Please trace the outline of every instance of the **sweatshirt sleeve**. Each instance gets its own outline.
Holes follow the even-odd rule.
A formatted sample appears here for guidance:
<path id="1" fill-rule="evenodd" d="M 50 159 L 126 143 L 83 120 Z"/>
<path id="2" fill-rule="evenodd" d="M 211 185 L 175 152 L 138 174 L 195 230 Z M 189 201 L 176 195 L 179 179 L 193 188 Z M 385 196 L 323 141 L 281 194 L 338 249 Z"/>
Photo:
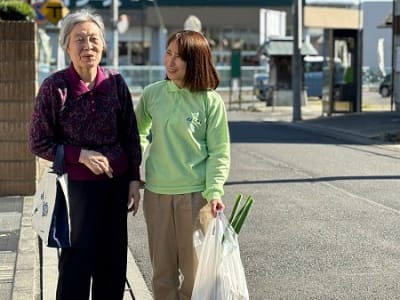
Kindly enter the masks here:
<path id="1" fill-rule="evenodd" d="M 221 199 L 224 193 L 223 186 L 228 177 L 230 166 L 230 138 L 226 110 L 222 98 L 215 92 L 209 92 L 209 104 L 207 118 L 207 133 L 206 133 L 208 153 L 208 157 L 206 165 L 206 187 L 203 193 L 203 197 L 208 201 L 215 199 Z"/>
<path id="2" fill-rule="evenodd" d="M 147 93 L 145 88 L 140 98 L 139 102 L 135 109 L 138 128 L 140 139 L 141 150 L 142 156 L 143 156 L 146 149 L 150 142 L 149 139 L 151 138 L 150 135 L 150 130 L 152 122 L 152 119 L 147 110 L 147 101 L 149 101 Z"/>

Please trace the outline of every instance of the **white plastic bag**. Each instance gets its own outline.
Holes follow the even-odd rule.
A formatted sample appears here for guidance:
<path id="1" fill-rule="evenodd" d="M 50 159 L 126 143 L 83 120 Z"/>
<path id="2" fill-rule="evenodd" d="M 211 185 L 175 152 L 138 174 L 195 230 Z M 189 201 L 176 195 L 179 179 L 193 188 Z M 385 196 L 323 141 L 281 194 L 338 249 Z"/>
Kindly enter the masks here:
<path id="1" fill-rule="evenodd" d="M 199 230 L 194 233 L 194 242 L 197 253 L 200 253 L 199 262 L 192 294 L 192 300 L 248 300 L 249 298 L 245 275 L 241 260 L 238 239 L 237 235 L 224 214 L 220 211 L 217 216 L 210 223 L 206 234 L 204 238 Z"/>

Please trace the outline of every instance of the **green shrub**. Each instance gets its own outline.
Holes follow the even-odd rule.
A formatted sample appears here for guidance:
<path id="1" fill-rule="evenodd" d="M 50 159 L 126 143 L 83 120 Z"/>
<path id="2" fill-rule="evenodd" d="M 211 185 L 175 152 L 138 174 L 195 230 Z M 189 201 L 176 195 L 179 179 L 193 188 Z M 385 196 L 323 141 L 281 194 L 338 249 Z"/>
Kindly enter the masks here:
<path id="1" fill-rule="evenodd" d="M 35 10 L 27 2 L 16 0 L 0 0 L 0 20 L 7 21 L 27 21 L 34 20 L 36 16 Z"/>

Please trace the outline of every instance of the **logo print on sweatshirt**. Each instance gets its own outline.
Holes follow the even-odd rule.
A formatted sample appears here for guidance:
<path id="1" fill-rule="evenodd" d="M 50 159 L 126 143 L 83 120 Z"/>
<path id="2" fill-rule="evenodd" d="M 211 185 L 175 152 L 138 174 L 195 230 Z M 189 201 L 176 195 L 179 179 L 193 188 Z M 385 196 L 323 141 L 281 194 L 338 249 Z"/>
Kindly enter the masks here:
<path id="1" fill-rule="evenodd" d="M 199 113 L 191 113 L 191 116 L 187 117 L 186 120 L 189 124 L 189 127 L 192 132 L 194 132 L 196 127 L 202 126 L 201 125 L 201 121 L 199 119 Z"/>

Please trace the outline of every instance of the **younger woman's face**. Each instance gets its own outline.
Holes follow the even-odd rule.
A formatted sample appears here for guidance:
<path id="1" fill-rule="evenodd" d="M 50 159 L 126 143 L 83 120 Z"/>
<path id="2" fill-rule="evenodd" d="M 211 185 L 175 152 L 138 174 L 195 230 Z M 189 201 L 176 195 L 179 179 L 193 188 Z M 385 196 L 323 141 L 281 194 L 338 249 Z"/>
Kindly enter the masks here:
<path id="1" fill-rule="evenodd" d="M 164 57 L 164 64 L 168 78 L 174 82 L 179 88 L 183 88 L 185 75 L 186 73 L 186 69 L 187 63 L 180 57 L 176 40 L 174 40 L 169 44 Z"/>

